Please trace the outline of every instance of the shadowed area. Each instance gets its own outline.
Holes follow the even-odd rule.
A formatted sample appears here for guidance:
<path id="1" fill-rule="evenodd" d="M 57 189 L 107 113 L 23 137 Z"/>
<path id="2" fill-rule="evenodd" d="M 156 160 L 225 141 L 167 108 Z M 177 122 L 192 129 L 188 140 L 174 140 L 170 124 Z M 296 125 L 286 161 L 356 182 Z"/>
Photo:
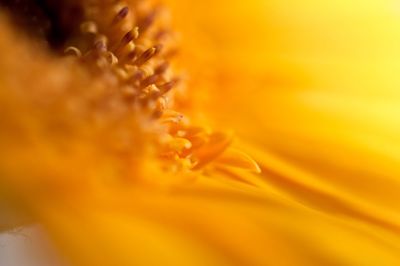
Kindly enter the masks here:
<path id="1" fill-rule="evenodd" d="M 51 47 L 57 49 L 63 45 L 72 32 L 72 29 L 82 16 L 82 9 L 77 5 L 70 4 L 66 5 L 64 1 L 42 0 L 1 0 L 0 3 L 2 10 L 6 12 L 17 27 L 22 30 L 31 37 L 44 41 Z"/>

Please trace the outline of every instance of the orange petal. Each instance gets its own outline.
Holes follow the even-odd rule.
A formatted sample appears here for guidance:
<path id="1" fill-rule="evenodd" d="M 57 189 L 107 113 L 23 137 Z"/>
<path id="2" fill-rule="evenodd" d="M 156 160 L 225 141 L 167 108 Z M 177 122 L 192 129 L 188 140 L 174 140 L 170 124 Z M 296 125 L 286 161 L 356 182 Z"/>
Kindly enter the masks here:
<path id="1" fill-rule="evenodd" d="M 233 134 L 217 132 L 210 135 L 210 138 L 209 142 L 199 149 L 193 152 L 193 156 L 198 162 L 193 169 L 196 170 L 201 168 L 215 159 L 221 155 L 231 143 L 233 138 Z"/>
<path id="2" fill-rule="evenodd" d="M 228 148 L 216 161 L 216 163 L 221 164 L 232 167 L 239 168 L 257 173 L 261 173 L 261 170 L 259 166 L 256 161 L 253 160 L 250 156 L 243 152 L 239 150 L 232 148 Z"/>

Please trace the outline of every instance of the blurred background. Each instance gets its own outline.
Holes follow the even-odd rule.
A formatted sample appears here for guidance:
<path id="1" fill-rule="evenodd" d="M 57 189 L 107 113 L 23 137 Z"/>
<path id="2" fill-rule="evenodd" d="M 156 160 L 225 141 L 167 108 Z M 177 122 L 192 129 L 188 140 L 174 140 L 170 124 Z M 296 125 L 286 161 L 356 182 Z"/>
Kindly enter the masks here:
<path id="1" fill-rule="evenodd" d="M 300 0 L 235 0 L 205 1 L 163 0 L 172 13 L 171 18 L 181 46 L 177 58 L 188 88 L 187 96 L 190 116 L 201 121 L 201 116 L 208 117 L 211 125 L 234 130 L 242 146 L 263 169 L 261 179 L 269 197 L 287 200 L 302 211 L 303 206 L 323 217 L 350 224 L 358 229 L 383 238 L 373 243 L 386 252 L 386 246 L 380 242 L 386 236 L 379 230 L 386 230 L 395 236 L 388 241 L 397 247 L 400 216 L 400 181 L 400 4 L 399 0 L 338 0 L 334 1 Z M 0 266 L 63 266 L 39 226 L 28 226 L 0 233 Z M 285 222 L 287 236 L 279 239 L 293 245 L 287 247 L 300 257 L 315 258 L 302 252 L 303 243 L 309 243 L 311 251 L 320 248 L 319 241 L 326 241 L 328 258 L 336 258 L 336 248 L 344 254 L 343 258 L 355 261 L 360 254 L 347 253 L 347 246 L 339 244 L 331 248 L 335 233 L 321 231 L 309 242 L 308 233 L 319 220 L 303 220 L 305 225 L 296 241 L 292 241 L 294 227 L 290 218 Z M 64 40 L 58 33 L 62 25 L 36 33 L 28 30 L 45 17 L 39 10 L 33 21 L 17 21 L 31 34 L 44 34 L 49 38 L 51 48 L 57 50 Z M 40 194 L 29 185 L 53 184 L 50 176 L 36 183 L 35 177 L 23 176 L 19 185 L 31 194 L 31 199 Z M 230 242 L 226 248 L 233 253 L 240 250 L 245 259 L 248 254 L 266 255 L 237 247 L 231 250 Z M 80 185 L 80 177 L 65 181 L 62 174 L 60 184 Z M 31 1 L 0 1 L 9 6 L 18 6 Z M 49 160 L 48 166 L 68 170 L 62 159 L 58 165 Z M 75 14 L 73 9 L 67 12 L 68 21 L 73 24 Z M 102 171 L 97 169 L 97 161 L 92 164 L 94 176 Z M 380 257 L 371 251 L 371 256 L 379 262 Z M 249 228 L 257 227 L 249 218 Z M 223 200 L 219 202 L 221 209 L 225 206 Z M 17 166 L 14 173 L 21 174 Z M 77 233 L 75 241 L 81 241 Z M 365 241 L 356 238 L 361 245 Z"/>

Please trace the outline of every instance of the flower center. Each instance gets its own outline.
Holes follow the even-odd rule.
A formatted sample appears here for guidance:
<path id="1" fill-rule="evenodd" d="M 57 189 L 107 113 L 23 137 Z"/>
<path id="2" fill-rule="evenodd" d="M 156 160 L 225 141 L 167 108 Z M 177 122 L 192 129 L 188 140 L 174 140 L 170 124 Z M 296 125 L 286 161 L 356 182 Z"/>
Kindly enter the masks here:
<path id="1" fill-rule="evenodd" d="M 179 84 L 179 79 L 173 72 L 172 58 L 176 51 L 176 42 L 173 34 L 169 27 L 168 13 L 163 7 L 152 5 L 150 1 L 140 0 L 126 2 L 122 0 L 85 1 L 71 0 L 60 1 L 44 0 L 25 0 L 13 1 L 9 0 L 2 3 L 8 9 L 17 25 L 25 29 L 34 39 L 47 42 L 52 51 L 83 66 L 97 80 L 101 80 L 106 87 L 113 91 L 113 97 L 118 97 L 125 108 L 138 113 L 157 128 L 157 134 L 154 142 L 157 147 L 159 159 L 168 170 L 197 170 L 220 157 L 230 145 L 233 135 L 214 131 L 202 126 L 194 126 L 181 114 L 173 110 L 174 106 L 173 88 Z M 224 164 L 232 163 L 238 165 L 253 165 L 251 159 L 240 153 L 230 153 L 230 158 L 225 158 Z"/>
<path id="2" fill-rule="evenodd" d="M 117 80 L 118 88 L 125 98 L 128 104 L 139 107 L 153 117 L 160 117 L 165 109 L 168 101 L 166 95 L 178 83 L 178 79 L 171 74 L 170 68 L 170 59 L 174 51 L 171 42 L 170 32 L 165 23 L 156 23 L 162 21 L 164 9 L 152 7 L 145 1 L 137 1 L 129 6 L 123 1 L 98 1 L 94 3 L 81 3 L 79 7 L 82 14 L 80 21 L 72 27 L 70 37 L 65 41 L 63 53 L 68 56 L 74 56 L 89 68 L 95 75 L 112 76 Z"/>

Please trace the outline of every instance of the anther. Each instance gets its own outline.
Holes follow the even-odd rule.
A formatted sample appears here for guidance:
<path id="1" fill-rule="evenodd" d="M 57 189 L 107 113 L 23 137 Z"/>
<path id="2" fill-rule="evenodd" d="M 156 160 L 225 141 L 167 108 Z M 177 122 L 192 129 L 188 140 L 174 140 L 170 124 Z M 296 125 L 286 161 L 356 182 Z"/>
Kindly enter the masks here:
<path id="1" fill-rule="evenodd" d="M 145 74 L 141 69 L 136 70 L 133 74 L 132 77 L 133 80 L 142 80 L 144 78 Z"/>
<path id="2" fill-rule="evenodd" d="M 156 83 L 157 79 L 158 81 L 159 76 L 155 74 L 153 75 L 152 75 L 148 77 L 144 80 L 143 80 L 141 85 L 144 86 L 144 87 L 149 85 L 152 84 Z"/>
<path id="3" fill-rule="evenodd" d="M 140 22 L 139 26 L 142 31 L 145 32 L 154 22 L 158 12 L 154 11 L 152 12 Z"/>
<path id="4" fill-rule="evenodd" d="M 114 18 L 112 22 L 112 24 L 116 24 L 123 20 L 125 18 L 126 18 L 129 13 L 129 8 L 127 7 L 125 7 L 121 9 Z"/>
<path id="5" fill-rule="evenodd" d="M 157 96 L 161 96 L 167 93 L 174 87 L 178 84 L 179 80 L 177 79 L 175 79 L 171 81 L 158 86 L 160 90 L 160 95 Z"/>
<path id="6" fill-rule="evenodd" d="M 154 35 L 154 39 L 158 41 L 162 40 L 164 37 L 168 36 L 169 32 L 170 31 L 165 30 L 161 30 L 159 31 Z"/>
<path id="7" fill-rule="evenodd" d="M 135 62 L 136 65 L 140 66 L 142 65 L 152 58 L 156 53 L 157 49 L 155 47 L 151 47 L 153 48 L 150 48 L 144 52 L 142 54 Z"/>
<path id="8" fill-rule="evenodd" d="M 133 61 L 137 59 L 137 52 L 138 51 L 134 50 L 132 51 L 126 55 L 126 57 L 125 61 Z"/>
<path id="9" fill-rule="evenodd" d="M 130 31 L 125 34 L 121 41 L 121 45 L 123 46 L 127 44 L 138 37 L 139 36 L 139 32 L 137 27 L 135 28 L 134 29 Z"/>
<path id="10" fill-rule="evenodd" d="M 166 72 L 166 71 L 169 67 L 169 63 L 168 62 L 164 62 L 164 63 L 160 65 L 157 68 L 156 66 L 155 73 L 155 74 L 160 75 Z"/>

